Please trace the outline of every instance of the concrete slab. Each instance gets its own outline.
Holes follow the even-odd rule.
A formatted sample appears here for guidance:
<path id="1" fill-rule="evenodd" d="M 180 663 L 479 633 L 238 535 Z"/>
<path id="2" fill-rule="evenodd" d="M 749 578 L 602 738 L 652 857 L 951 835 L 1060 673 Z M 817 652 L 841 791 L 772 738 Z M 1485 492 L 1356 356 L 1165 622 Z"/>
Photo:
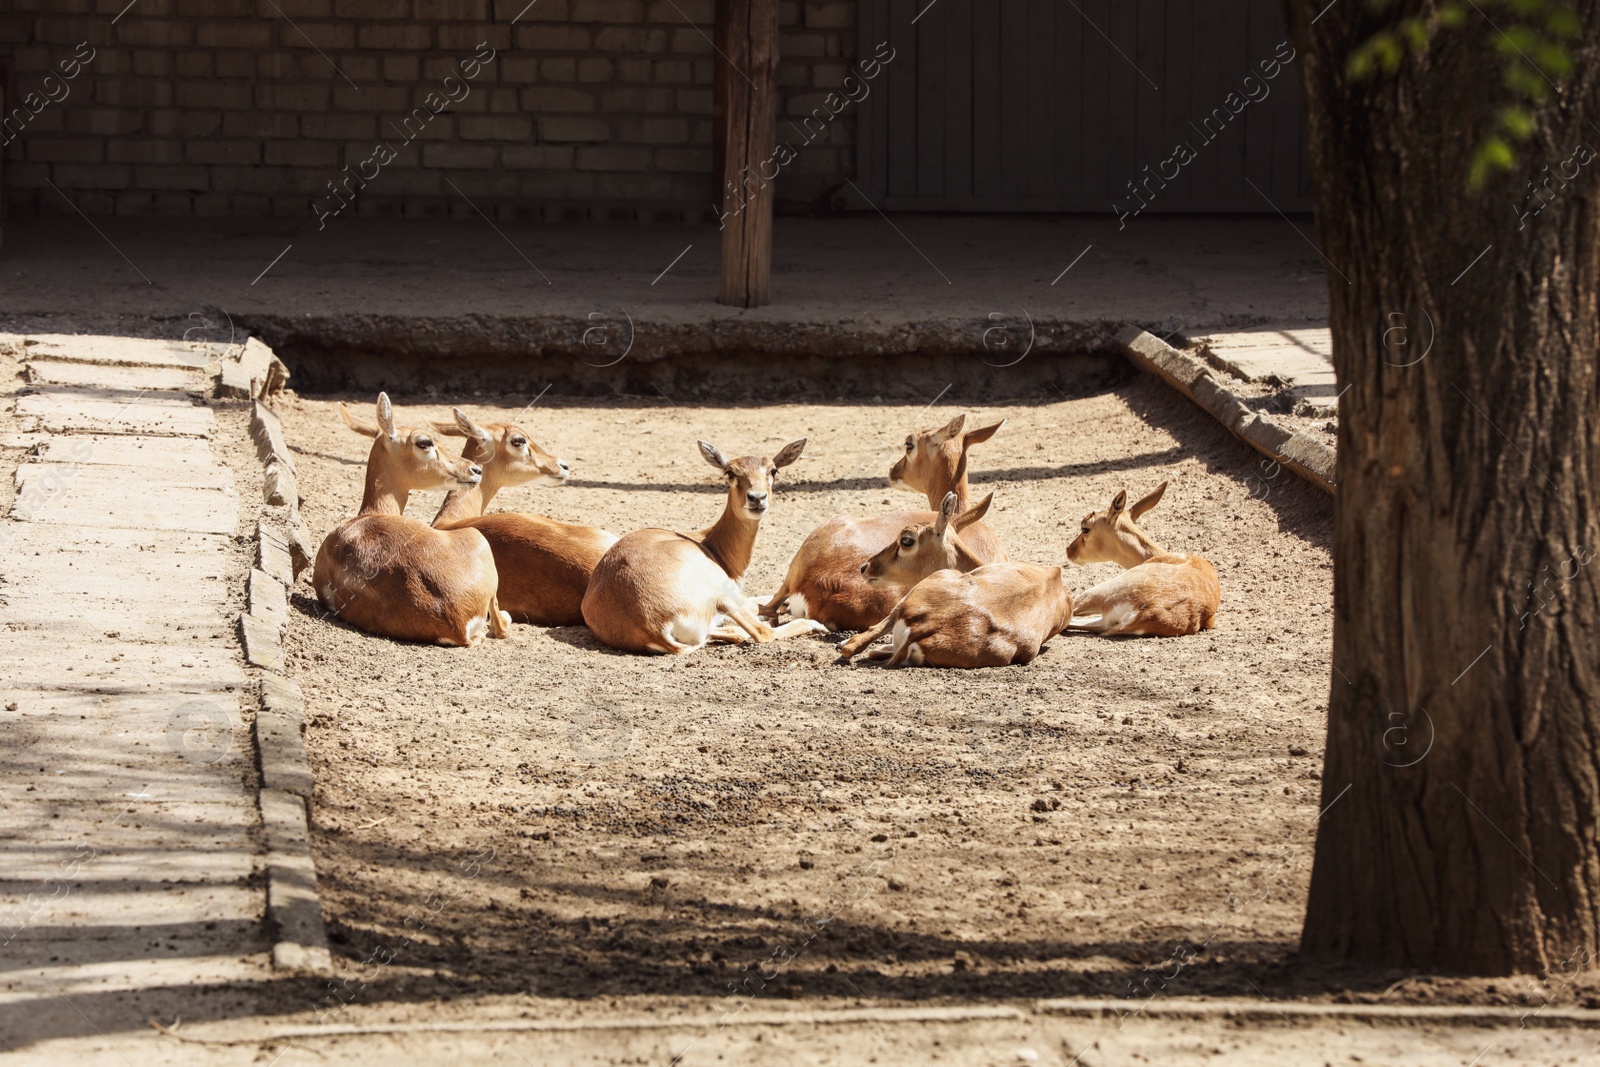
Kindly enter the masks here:
<path id="1" fill-rule="evenodd" d="M 222 843 L 214 849 L 180 848 L 168 846 L 133 849 L 110 846 L 83 853 L 69 873 L 62 868 L 63 854 L 57 849 L 7 847 L 7 884 L 41 883 L 48 879 L 73 889 L 91 890 L 97 882 L 156 881 L 164 882 L 223 883 L 241 882 L 253 873 L 256 863 L 250 838 L 241 834 L 237 840 Z"/>
<path id="2" fill-rule="evenodd" d="M 155 473 L 199 471 L 216 466 L 217 462 L 208 440 L 182 437 L 149 437 L 133 435 L 75 435 L 66 438 L 41 435 L 28 435 L 38 449 L 34 458 L 41 462 L 72 464 L 102 464 L 139 467 Z M 0 437 L 0 444 L 7 443 Z"/>
<path id="3" fill-rule="evenodd" d="M 78 432 L 170 435 L 200 437 L 209 436 L 214 428 L 214 417 L 209 408 L 196 406 L 186 398 L 167 393 L 129 394 L 125 396 L 109 391 L 94 391 L 51 386 L 18 398 L 16 412 L 24 429 L 58 433 Z"/>
<path id="4" fill-rule="evenodd" d="M 167 691 L 185 694 L 208 693 L 240 687 L 246 682 L 237 649 L 228 649 L 219 641 L 197 641 L 187 647 L 174 648 L 166 645 L 142 645 L 110 640 L 83 644 L 66 654 L 61 636 L 47 631 L 11 632 L 0 645 L 7 667 L 7 678 L 0 685 L 0 694 L 7 702 L 20 701 L 19 690 L 56 689 L 81 692 L 97 690 L 105 693 Z"/>
<path id="5" fill-rule="evenodd" d="M 74 625 L 71 634 L 63 632 L 63 638 L 99 638 L 109 631 L 140 642 L 167 641 L 182 644 L 215 638 L 228 630 L 232 617 L 219 582 L 216 596 L 200 599 L 188 594 L 157 614 L 151 610 L 149 597 L 120 595 L 97 596 L 91 612 L 80 614 L 81 607 L 55 590 L 21 592 L 0 584 L 0 624 L 19 630 L 46 630 L 58 624 L 65 613 Z"/>
<path id="6" fill-rule="evenodd" d="M 214 587 L 220 590 L 230 571 L 228 554 L 232 538 L 212 534 L 99 527 L 65 531 L 55 523 L 0 523 L 0 574 L 5 582 L 0 591 L 59 588 L 63 595 L 131 595 L 132 587 L 144 582 L 164 585 L 169 600 L 178 580 L 192 596 Z M 47 511 L 51 503 L 34 501 L 36 507 Z"/>
<path id="7" fill-rule="evenodd" d="M 144 487 L 159 488 L 199 488 L 233 491 L 233 481 L 231 472 L 212 463 L 208 465 L 190 463 L 157 467 L 134 463 L 123 465 L 74 461 L 63 463 L 43 460 L 21 464 L 13 478 L 19 492 L 44 491 L 51 487 L 90 487 L 100 491 L 109 488 L 139 491 Z M 145 441 L 165 439 L 140 438 Z"/>
<path id="8" fill-rule="evenodd" d="M 0 806 L 9 807 L 61 798 L 90 795 L 133 801 L 173 801 L 181 799 L 198 802 L 223 803 L 238 799 L 244 790 L 243 774 L 208 781 L 196 779 L 195 773 L 185 768 L 168 770 L 137 768 L 130 769 L 97 767 L 52 769 L 46 764 L 31 774 L 11 773 L 0 785 Z"/>
<path id="9" fill-rule="evenodd" d="M 260 890 L 233 884 L 166 886 L 108 880 L 83 891 L 65 892 L 51 899 L 40 883 L 0 882 L 0 934 L 6 921 L 16 923 L 8 956 L 26 960 L 25 942 L 46 942 L 54 952 L 65 948 L 62 927 L 73 927 L 72 941 L 120 940 L 145 928 L 185 924 L 259 923 L 264 905 Z M 93 860 L 86 869 L 93 870 Z"/>
<path id="10" fill-rule="evenodd" d="M 139 847 L 180 838 L 197 848 L 211 841 L 236 840 L 240 835 L 253 831 L 258 821 L 255 810 L 231 802 L 219 804 L 182 800 L 163 802 L 144 800 L 136 804 L 121 798 L 89 799 L 78 797 L 32 803 L 25 812 L 11 812 L 14 817 L 0 826 L 0 842 L 29 844 L 52 843 L 65 851 L 80 842 L 106 844 L 109 839 L 108 828 L 115 827 L 115 843 L 120 846 Z"/>
<path id="11" fill-rule="evenodd" d="M 202 370 L 210 363 L 217 362 L 238 347 L 224 345 L 91 334 L 81 335 L 40 333 L 27 335 L 25 361 L 65 361 L 99 365 L 103 367 L 132 366 L 175 368 Z"/>
<path id="12" fill-rule="evenodd" d="M 1332 365 L 1331 331 L 1325 327 L 1297 326 L 1272 326 L 1241 331 L 1210 333 L 1200 338 L 1206 356 L 1212 364 L 1248 380 L 1274 382 L 1284 386 L 1291 403 L 1304 407 L 1306 413 L 1318 416 L 1334 416 L 1337 412 L 1337 401 L 1340 391 Z"/>
<path id="13" fill-rule="evenodd" d="M 114 700 L 98 707 L 95 719 L 73 711 L 27 712 L 0 710 L 0 728 L 7 736 L 5 760 L 21 778 L 36 772 L 62 777 L 130 772 L 136 775 L 174 771 L 193 772 L 189 764 L 199 764 L 219 774 L 238 775 L 254 762 L 246 725 L 240 714 L 238 695 L 232 692 L 200 695 L 175 694 L 153 701 Z"/>
<path id="14" fill-rule="evenodd" d="M 100 364 L 66 362 L 47 359 L 31 359 L 25 364 L 29 383 L 75 386 L 94 386 L 136 393 L 143 391 L 203 391 L 208 380 L 197 368 L 162 366 L 108 366 Z"/>
<path id="15" fill-rule="evenodd" d="M 1286 382 L 1315 380 L 1322 376 L 1332 377 L 1331 330 L 1321 326 L 1265 326 L 1248 329 L 1222 332 L 1200 331 L 1193 338 L 1202 343 L 1211 361 L 1252 382 L 1275 376 Z"/>
<path id="16" fill-rule="evenodd" d="M 19 492 L 18 503 L 12 507 L 11 517 L 24 521 L 54 523 L 77 527 L 107 527 L 231 534 L 238 523 L 239 497 L 231 488 L 208 489 L 156 484 L 143 478 L 137 469 L 127 469 L 127 478 L 114 478 L 112 470 L 40 463 L 20 466 L 15 475 Z M 48 506 L 28 506 L 30 491 L 38 504 L 49 497 Z M 215 473 L 212 480 L 220 480 L 223 476 Z"/>
<path id="17" fill-rule="evenodd" d="M 265 959 L 243 958 L 239 951 L 227 951 L 209 956 L 172 959 L 123 959 L 83 965 L 52 965 L 7 973 L 0 980 L 0 1006 L 41 1000 L 54 1001 L 62 997 L 140 989 L 196 987 L 234 982 L 246 982 L 268 978 Z M 252 949 L 259 949 L 259 943 L 247 943 Z"/>

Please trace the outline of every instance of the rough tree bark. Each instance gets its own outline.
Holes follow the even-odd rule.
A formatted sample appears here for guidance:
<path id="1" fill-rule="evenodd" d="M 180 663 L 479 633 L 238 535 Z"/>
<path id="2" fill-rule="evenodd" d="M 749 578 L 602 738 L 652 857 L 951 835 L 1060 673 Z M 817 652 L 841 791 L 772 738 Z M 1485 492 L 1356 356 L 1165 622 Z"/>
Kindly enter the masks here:
<path id="1" fill-rule="evenodd" d="M 1377 12 L 1363 0 L 1288 0 L 1292 39 L 1299 49 L 1321 250 L 1327 257 L 1335 365 L 1343 387 L 1338 434 L 1334 646 L 1323 797 L 1302 951 L 1368 962 L 1496 974 L 1594 966 L 1600 911 L 1600 566 L 1587 566 L 1600 546 L 1600 403 L 1596 379 L 1600 270 L 1600 159 L 1543 188 L 1547 176 L 1573 171 L 1577 145 L 1600 148 L 1600 2 L 1577 0 L 1584 34 L 1575 47 L 1575 73 L 1538 110 L 1538 131 L 1517 149 L 1516 168 L 1468 194 L 1467 169 L 1499 106 L 1508 102 L 1492 25 L 1469 5 L 1464 29 L 1442 31 L 1426 57 L 1407 56 L 1398 74 L 1350 79 L 1344 64 L 1355 45 L 1425 5 L 1409 0 Z M 1545 196 L 1523 206 L 1533 178 Z"/>

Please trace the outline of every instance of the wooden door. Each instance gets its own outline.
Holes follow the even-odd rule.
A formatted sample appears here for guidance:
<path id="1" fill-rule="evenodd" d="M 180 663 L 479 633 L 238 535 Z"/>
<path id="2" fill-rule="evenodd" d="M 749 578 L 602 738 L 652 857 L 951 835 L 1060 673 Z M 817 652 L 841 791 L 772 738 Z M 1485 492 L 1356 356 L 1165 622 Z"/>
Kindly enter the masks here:
<path id="1" fill-rule="evenodd" d="M 1309 210 L 1310 201 L 1300 123 L 1297 58 L 1289 44 L 1277 0 L 860 0 L 860 55 L 871 56 L 885 40 L 896 51 L 861 104 L 857 184 L 883 209 L 959 211 L 1128 211 L 1257 212 Z"/>

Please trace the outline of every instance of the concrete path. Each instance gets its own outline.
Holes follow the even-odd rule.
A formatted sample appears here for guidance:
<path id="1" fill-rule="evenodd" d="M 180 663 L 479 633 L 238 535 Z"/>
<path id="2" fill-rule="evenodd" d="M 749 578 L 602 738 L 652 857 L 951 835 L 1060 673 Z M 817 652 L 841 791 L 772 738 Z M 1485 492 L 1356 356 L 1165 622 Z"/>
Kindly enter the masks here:
<path id="1" fill-rule="evenodd" d="M 1097 217 L 996 217 L 860 216 L 775 219 L 772 305 L 751 310 L 717 304 L 721 236 L 715 226 L 543 224 L 346 219 L 322 232 L 308 219 L 98 218 L 98 231 L 76 216 L 12 220 L 6 232 L 6 297 L 0 329 L 40 329 L 67 316 L 85 330 L 92 323 L 132 333 L 200 331 L 225 341 L 229 323 L 273 326 L 255 331 L 281 350 L 291 332 L 368 338 L 386 318 L 422 322 L 435 334 L 461 319 L 476 333 L 516 339 L 515 323 L 525 319 L 570 321 L 592 347 L 605 335 L 638 333 L 634 354 L 684 343 L 676 328 L 738 323 L 771 325 L 773 337 L 828 325 L 850 333 L 963 331 L 975 351 L 992 350 L 1005 336 L 1007 363 L 1035 332 L 1042 351 L 1062 332 L 1104 345 L 1124 325 L 1135 322 L 1159 335 L 1203 325 L 1237 328 L 1253 323 L 1326 321 L 1327 267 L 1291 224 L 1274 215 L 1251 218 L 1142 218 L 1122 229 L 1109 212 Z M 585 357 L 604 365 L 620 352 L 619 343 Z"/>
<path id="2" fill-rule="evenodd" d="M 206 347 L 104 338 L 45 337 L 24 350 L 28 385 L 15 402 L 15 428 L 4 443 L 30 450 L 13 475 L 18 496 L 0 523 L 0 876 L 0 1032 L 94 1033 L 96 1006 L 107 996 L 160 989 L 164 995 L 266 976 L 252 753 L 242 711 L 254 705 L 234 631 L 244 563 L 234 539 L 241 506 L 230 471 L 213 454 L 214 413 L 196 399 L 210 384 Z"/>

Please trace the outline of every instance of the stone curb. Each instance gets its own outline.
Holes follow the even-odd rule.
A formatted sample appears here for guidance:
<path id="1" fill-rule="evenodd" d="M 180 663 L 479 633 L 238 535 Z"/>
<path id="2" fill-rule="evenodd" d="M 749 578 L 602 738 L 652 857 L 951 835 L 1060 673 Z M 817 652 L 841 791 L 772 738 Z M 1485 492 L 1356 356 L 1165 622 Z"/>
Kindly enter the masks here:
<path id="1" fill-rule="evenodd" d="M 253 337 L 242 348 L 236 361 L 224 361 L 218 375 L 216 395 L 251 399 L 250 434 L 264 469 L 264 497 L 257 520 L 255 561 L 248 578 L 246 611 L 239 616 L 238 626 L 246 660 L 262 671 L 254 735 L 262 782 L 258 801 L 266 842 L 267 919 L 274 967 L 291 972 L 331 974 L 332 965 L 309 837 L 308 807 L 312 794 L 312 779 L 303 738 L 305 701 L 298 684 L 286 676 L 282 639 L 291 618 L 287 593 L 313 558 L 299 508 L 293 459 L 277 416 L 262 400 L 282 390 L 289 373 L 269 348 Z"/>
<path id="2" fill-rule="evenodd" d="M 333 971 L 324 921 L 317 892 L 316 873 L 310 847 L 306 806 L 304 798 L 281 789 L 263 788 L 259 800 L 267 842 L 267 918 L 274 937 L 272 952 L 274 967 L 285 970 L 326 974 Z"/>
<path id="3" fill-rule="evenodd" d="M 1396 1025 L 1413 1025 L 1433 1023 L 1493 1027 L 1511 1025 L 1555 1028 L 1600 1026 L 1600 1010 L 1577 1008 L 1528 1009 L 1483 1005 L 1336 1004 L 1225 999 L 1189 1001 L 1175 998 L 1154 1000 L 1053 999 L 1036 1002 L 1033 1009 L 1036 1014 L 1090 1018 L 1111 1016 L 1127 1019 L 1144 1015 L 1168 1018 L 1220 1018 L 1253 1023 L 1274 1023 L 1293 1026 L 1295 1020 L 1355 1022 Z"/>
<path id="4" fill-rule="evenodd" d="M 247 339 L 236 360 L 222 360 L 215 391 L 217 396 L 227 398 L 251 398 L 259 396 L 271 396 L 283 389 L 290 376 L 287 368 L 269 347 L 256 338 L 252 337 Z"/>
<path id="5" fill-rule="evenodd" d="M 1156 375 L 1188 397 L 1245 443 L 1333 496 L 1336 492 L 1336 453 L 1331 447 L 1303 433 L 1289 432 L 1264 415 L 1250 409 L 1220 383 L 1207 364 L 1176 349 L 1139 327 L 1129 327 L 1117 336 L 1117 341 L 1135 365 Z"/>
<path id="6" fill-rule="evenodd" d="M 1363 1023 L 1376 1026 L 1454 1025 L 1493 1028 L 1514 1025 L 1556 1029 L 1600 1026 L 1600 1011 L 1570 1008 L 1536 1010 L 1474 1005 L 1422 1005 L 1336 1004 L 1227 999 L 1185 1001 L 1179 998 L 1148 1000 L 1083 999 L 1046 999 L 1016 1006 L 1010 1004 L 743 1011 L 720 1015 L 561 1019 L 422 1020 L 406 1023 L 270 1026 L 260 1041 L 409 1034 L 538 1033 L 719 1029 L 770 1026 L 818 1026 L 1019 1021 L 1042 1017 L 1133 1020 L 1140 1018 L 1214 1020 L 1291 1027 L 1303 1022 Z"/>

